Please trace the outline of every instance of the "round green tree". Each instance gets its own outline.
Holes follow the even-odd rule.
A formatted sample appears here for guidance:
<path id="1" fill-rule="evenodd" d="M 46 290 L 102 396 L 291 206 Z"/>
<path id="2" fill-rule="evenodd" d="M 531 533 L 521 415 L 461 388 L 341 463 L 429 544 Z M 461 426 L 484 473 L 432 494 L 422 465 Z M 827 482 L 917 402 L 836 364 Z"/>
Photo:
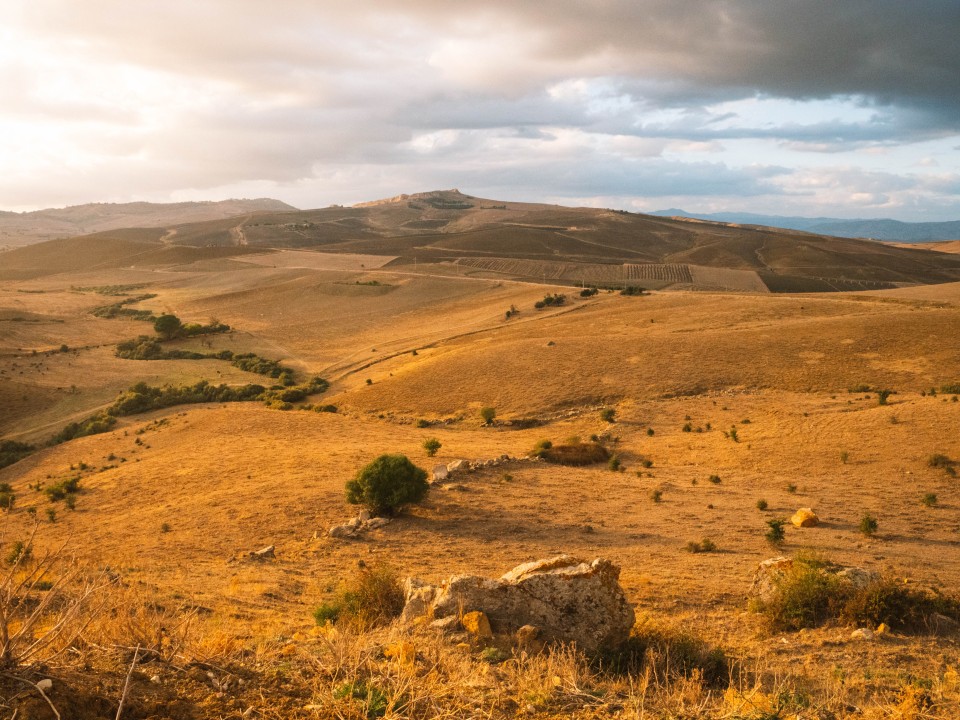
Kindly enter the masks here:
<path id="1" fill-rule="evenodd" d="M 393 514 L 403 505 L 420 502 L 425 496 L 429 488 L 426 471 L 413 464 L 404 454 L 383 454 L 359 471 L 356 477 L 346 483 L 346 498 L 349 503 L 363 505 L 376 515 Z"/>
<path id="2" fill-rule="evenodd" d="M 176 336 L 182 328 L 182 324 L 180 320 L 177 316 L 170 314 L 165 314 L 156 318 L 154 325 L 155 331 L 165 339 L 170 339 Z"/>

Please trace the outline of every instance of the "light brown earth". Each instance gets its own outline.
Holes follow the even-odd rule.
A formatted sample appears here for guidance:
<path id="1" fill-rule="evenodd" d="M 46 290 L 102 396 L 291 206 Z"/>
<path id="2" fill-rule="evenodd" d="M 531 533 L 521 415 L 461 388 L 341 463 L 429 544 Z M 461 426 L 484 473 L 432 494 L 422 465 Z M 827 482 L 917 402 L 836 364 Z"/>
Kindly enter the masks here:
<path id="1" fill-rule="evenodd" d="M 337 404 L 338 414 L 276 410 L 252 403 L 179 407 L 122 419 L 113 431 L 48 448 L 0 472 L 17 494 L 16 510 L 0 518 L 4 544 L 29 532 L 29 507 L 37 507 L 43 546 L 65 544 L 79 559 L 110 569 L 161 606 L 202 606 L 204 626 L 255 654 L 292 636 L 309 649 L 310 612 L 360 563 L 387 562 L 401 572 L 435 581 L 460 572 L 497 575 L 522 562 L 561 553 L 610 558 L 622 567 L 622 584 L 639 613 L 684 625 L 784 681 L 834 693 L 839 676 L 875 705 L 902 691 L 906 675 L 939 686 L 959 659 L 956 638 L 897 637 L 872 643 L 853 643 L 845 627 L 783 635 L 768 633 L 758 616 L 746 612 L 746 590 L 757 562 L 779 552 L 765 542 L 766 521 L 811 506 L 823 521 L 817 528 L 788 528 L 785 553 L 811 548 L 833 558 L 954 592 L 960 585 L 960 485 L 927 459 L 936 452 L 960 461 L 960 401 L 929 389 L 960 382 L 960 287 L 958 283 L 868 293 L 784 295 L 678 291 L 629 298 L 606 292 L 585 300 L 568 287 L 384 267 L 263 266 L 253 257 L 125 269 L 96 269 L 0 283 L 0 436 L 36 442 L 105 405 L 132 383 L 257 382 L 264 379 L 219 361 L 131 361 L 113 357 L 114 343 L 152 330 L 148 323 L 94 318 L 88 310 L 118 299 L 74 288 L 135 283 L 158 296 L 137 305 L 199 323 L 215 317 L 235 328 L 231 334 L 178 342 L 182 348 L 249 350 L 333 382 L 320 402 Z M 329 540 L 325 530 L 356 513 L 343 499 L 344 481 L 381 452 L 403 452 L 425 468 L 463 458 L 523 457 L 539 439 L 585 438 L 606 436 L 626 469 L 560 467 L 525 460 L 469 474 L 360 541 Z M 33 487 L 68 477 L 86 462 L 75 512 L 51 503 Z M 563 307 L 538 311 L 532 305 L 550 291 L 568 294 Z M 857 529 L 864 512 L 878 517 L 879 533 L 867 539 Z M 253 564 L 245 553 L 275 544 L 277 559 Z M 683 546 L 707 537 L 719 551 L 692 555 Z M 895 390 L 884 407 L 874 391 L 847 392 L 857 384 Z M 482 426 L 478 412 L 485 405 L 498 410 L 494 427 Z M 431 436 L 443 443 L 436 458 L 428 458 L 421 446 Z M 601 408 L 615 408 L 616 423 L 601 421 Z M 514 429 L 515 420 L 537 420 L 537 427 Z M 936 506 L 921 504 L 924 493 L 936 493 Z"/>

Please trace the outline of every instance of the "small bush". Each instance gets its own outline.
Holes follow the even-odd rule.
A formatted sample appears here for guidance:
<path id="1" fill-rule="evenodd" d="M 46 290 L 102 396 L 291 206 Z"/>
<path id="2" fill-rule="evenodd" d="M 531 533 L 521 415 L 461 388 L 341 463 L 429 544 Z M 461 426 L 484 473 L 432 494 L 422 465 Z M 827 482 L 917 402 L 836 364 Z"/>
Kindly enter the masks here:
<path id="1" fill-rule="evenodd" d="M 44 491 L 50 501 L 54 502 L 62 500 L 69 494 L 77 493 L 79 489 L 80 476 L 76 476 L 45 488 Z"/>
<path id="2" fill-rule="evenodd" d="M 7 511 L 12 510 L 16 497 L 11 485 L 8 483 L 0 483 L 0 509 Z"/>
<path id="3" fill-rule="evenodd" d="M 840 453 L 840 457 L 841 463 L 846 464 L 848 464 L 847 463 L 849 459 L 849 453 L 846 451 L 841 451 Z"/>
<path id="4" fill-rule="evenodd" d="M 373 514 L 393 514 L 403 505 L 420 502 L 426 495 L 429 489 L 426 471 L 416 466 L 403 454 L 383 454 L 358 472 L 357 476 L 346 483 L 346 498 L 349 503 L 365 505 Z"/>
<path id="5" fill-rule="evenodd" d="M 689 541 L 685 547 L 688 552 L 695 553 L 709 553 L 718 550 L 716 545 L 710 538 L 702 538 L 699 542 Z"/>
<path id="6" fill-rule="evenodd" d="M 687 421 L 682 427 L 682 432 L 688 433 L 692 432 L 693 428 L 691 423 Z"/>
<path id="7" fill-rule="evenodd" d="M 651 437 L 655 435 L 655 431 L 652 427 L 648 427 L 646 431 L 647 436 Z"/>
<path id="8" fill-rule="evenodd" d="M 480 416 L 486 425 L 491 425 L 496 417 L 496 409 L 492 407 L 483 407 L 480 411 Z"/>
<path id="9" fill-rule="evenodd" d="M 430 426 L 430 422 L 428 420 L 421 418 L 416 421 L 416 427 L 419 428 L 426 428 Z"/>
<path id="10" fill-rule="evenodd" d="M 859 523 L 859 529 L 862 534 L 868 537 L 873 536 L 876 532 L 878 528 L 878 523 L 877 519 L 868 513 L 862 516 Z"/>
<path id="11" fill-rule="evenodd" d="M 767 521 L 768 529 L 765 535 L 766 540 L 772 545 L 777 546 L 781 545 L 785 539 L 785 532 L 784 528 L 786 524 L 786 519 L 778 518 L 780 519 L 772 519 Z"/>
<path id="12" fill-rule="evenodd" d="M 795 494 L 797 491 L 797 485 L 793 483 L 789 483 L 786 487 L 786 491 L 791 494 Z"/>
<path id="13" fill-rule="evenodd" d="M 713 474 L 709 476 L 708 480 L 713 484 L 720 484 L 722 481 L 719 475 Z"/>
<path id="14" fill-rule="evenodd" d="M 442 446 L 441 442 L 435 438 L 429 438 L 423 442 L 423 447 L 429 457 L 434 457 L 438 451 Z"/>
<path id="15" fill-rule="evenodd" d="M 595 287 L 585 288 L 581 290 L 580 295 L 582 297 L 591 297 L 597 295 L 599 291 L 599 289 Z"/>
<path id="16" fill-rule="evenodd" d="M 650 495 L 651 499 L 654 503 L 660 503 L 662 500 L 662 494 L 663 496 L 662 490 L 656 489 L 652 491 Z"/>
<path id="17" fill-rule="evenodd" d="M 615 421 L 616 410 L 612 408 L 606 408 L 600 411 L 600 418 L 604 421 L 610 423 L 614 423 Z"/>
<path id="18" fill-rule="evenodd" d="M 313 615 L 317 624 L 334 623 L 343 623 L 355 629 L 365 630 L 388 623 L 402 612 L 405 601 L 405 595 L 401 581 L 395 571 L 387 566 L 373 566 L 362 568 L 339 588 L 332 600 L 324 603 L 314 610 Z"/>
<path id="19" fill-rule="evenodd" d="M 344 683 L 335 688 L 334 695 L 335 700 L 354 700 L 362 702 L 364 707 L 364 714 L 368 720 L 374 720 L 385 716 L 390 705 L 387 693 L 378 687 L 361 680 L 353 682 Z"/>
<path id="20" fill-rule="evenodd" d="M 614 455 L 610 457 L 608 463 L 608 467 L 611 471 L 618 472 L 623 470 L 622 463 L 618 455 Z"/>
<path id="21" fill-rule="evenodd" d="M 757 509 L 761 511 L 766 511 L 768 508 L 768 502 L 764 499 L 759 499 L 756 504 Z"/>
<path id="22" fill-rule="evenodd" d="M 937 495 L 934 493 L 925 493 L 921 499 L 922 504 L 928 507 L 932 507 L 937 505 L 938 499 Z"/>

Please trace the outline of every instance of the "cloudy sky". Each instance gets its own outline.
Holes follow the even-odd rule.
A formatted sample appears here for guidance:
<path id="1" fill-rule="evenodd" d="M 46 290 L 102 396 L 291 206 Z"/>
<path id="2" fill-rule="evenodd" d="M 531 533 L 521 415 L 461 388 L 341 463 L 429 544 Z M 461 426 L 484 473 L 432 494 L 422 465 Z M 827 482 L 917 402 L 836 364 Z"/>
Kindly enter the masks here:
<path id="1" fill-rule="evenodd" d="M 939 0 L 441 0 L 5 0 L 0 35 L 0 209 L 23 210 L 96 201 L 166 201 L 270 196 L 306 209 L 450 186 L 485 197 L 648 210 L 677 206 L 692 211 L 742 210 L 783 214 L 935 220 L 960 219 L 960 1 Z"/>

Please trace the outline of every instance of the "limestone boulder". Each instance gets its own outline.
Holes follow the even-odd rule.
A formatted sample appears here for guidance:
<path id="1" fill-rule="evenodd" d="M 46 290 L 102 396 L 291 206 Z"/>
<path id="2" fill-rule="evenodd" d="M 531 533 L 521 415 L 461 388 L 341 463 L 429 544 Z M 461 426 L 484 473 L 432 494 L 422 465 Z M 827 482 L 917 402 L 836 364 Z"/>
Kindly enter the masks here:
<path id="1" fill-rule="evenodd" d="M 492 633 L 498 635 L 513 635 L 526 626 L 535 627 L 539 638 L 548 643 L 572 643 L 588 655 L 619 646 L 626 640 L 634 623 L 634 613 L 619 583 L 620 568 L 604 558 L 590 562 L 566 555 L 556 557 L 520 565 L 499 578 L 494 579 L 475 576 L 454 576 L 436 588 L 411 579 L 407 585 L 407 601 L 402 618 L 409 622 L 422 615 L 437 619 L 452 617 L 464 618 L 472 612 L 481 612 L 487 617 Z"/>
<path id="2" fill-rule="evenodd" d="M 791 523 L 795 526 L 801 528 L 815 527 L 820 524 L 820 519 L 811 508 L 799 508 L 791 518 Z"/>

